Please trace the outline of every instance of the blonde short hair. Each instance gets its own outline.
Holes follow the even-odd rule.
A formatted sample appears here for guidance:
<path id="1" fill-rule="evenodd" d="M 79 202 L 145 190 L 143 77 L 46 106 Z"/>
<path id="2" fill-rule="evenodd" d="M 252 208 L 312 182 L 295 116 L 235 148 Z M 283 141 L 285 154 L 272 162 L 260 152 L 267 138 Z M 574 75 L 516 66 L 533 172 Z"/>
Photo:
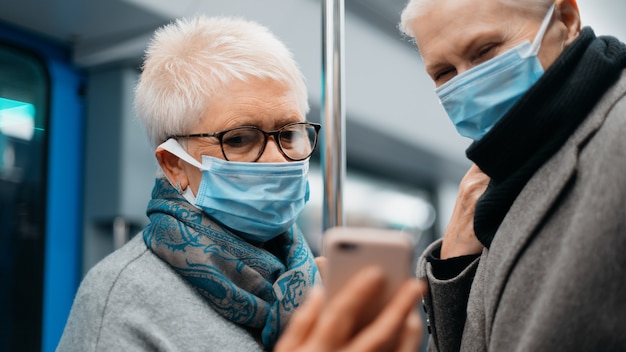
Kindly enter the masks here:
<path id="1" fill-rule="evenodd" d="M 143 123 L 151 143 L 155 147 L 171 135 L 187 133 L 199 120 L 210 103 L 211 97 L 232 80 L 246 80 L 250 78 L 268 79 L 284 82 L 292 88 L 303 117 L 309 110 L 306 87 L 303 76 L 289 49 L 265 27 L 257 23 L 239 18 L 198 16 L 190 19 L 179 19 L 157 30 L 147 48 L 141 75 L 135 90 L 135 109 L 138 117 Z"/>

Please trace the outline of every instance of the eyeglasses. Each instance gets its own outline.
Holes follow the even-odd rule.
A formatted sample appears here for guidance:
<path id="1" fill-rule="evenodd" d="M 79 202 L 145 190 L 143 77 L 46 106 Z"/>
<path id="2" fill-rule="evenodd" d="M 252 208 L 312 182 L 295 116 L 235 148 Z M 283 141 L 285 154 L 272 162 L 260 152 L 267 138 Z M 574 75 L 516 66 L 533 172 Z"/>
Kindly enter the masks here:
<path id="1" fill-rule="evenodd" d="M 253 126 L 243 126 L 214 133 L 207 133 L 171 136 L 168 138 L 216 138 L 219 140 L 223 156 L 227 161 L 250 162 L 255 162 L 261 157 L 267 144 L 268 137 L 272 136 L 276 142 L 282 155 L 290 161 L 299 161 L 310 157 L 316 147 L 318 134 L 321 124 L 306 122 L 289 123 L 276 131 L 265 131 Z"/>

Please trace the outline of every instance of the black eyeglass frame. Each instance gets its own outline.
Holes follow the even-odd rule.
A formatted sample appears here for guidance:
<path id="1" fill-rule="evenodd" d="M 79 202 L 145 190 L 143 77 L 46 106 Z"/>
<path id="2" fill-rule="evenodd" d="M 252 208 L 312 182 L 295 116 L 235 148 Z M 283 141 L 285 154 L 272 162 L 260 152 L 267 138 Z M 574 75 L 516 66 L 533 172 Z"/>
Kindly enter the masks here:
<path id="1" fill-rule="evenodd" d="M 266 131 L 254 126 L 239 126 L 234 128 L 213 133 L 205 133 L 182 135 L 173 135 L 168 137 L 167 139 L 172 138 L 178 139 L 180 138 L 184 139 L 193 138 L 217 138 L 219 141 L 222 154 L 225 160 L 230 161 L 226 155 L 223 145 L 223 136 L 229 132 L 240 129 L 254 129 L 263 133 L 264 137 L 264 142 L 257 156 L 252 162 L 256 162 L 262 155 L 268 142 L 268 137 L 272 136 L 278 146 L 278 149 L 285 158 L 291 161 L 300 161 L 309 158 L 313 153 L 317 145 L 321 124 L 306 121 L 304 122 L 300 122 L 290 123 L 274 131 Z M 296 125 L 309 125 L 313 127 L 315 131 L 315 138 L 310 153 L 306 157 L 295 159 L 288 156 L 283 150 L 279 136 L 282 131 L 287 128 Z"/>

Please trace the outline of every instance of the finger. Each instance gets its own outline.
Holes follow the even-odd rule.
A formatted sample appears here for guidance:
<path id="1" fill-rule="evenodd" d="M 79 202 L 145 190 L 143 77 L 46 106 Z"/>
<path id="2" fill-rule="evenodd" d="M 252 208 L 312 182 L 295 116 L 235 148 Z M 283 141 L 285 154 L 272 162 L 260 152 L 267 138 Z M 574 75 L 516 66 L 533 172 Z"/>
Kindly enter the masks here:
<path id="1" fill-rule="evenodd" d="M 417 303 L 426 291 L 425 283 L 416 280 L 407 280 L 403 285 L 391 301 L 373 322 L 361 331 L 355 338 L 353 344 L 349 347 L 349 351 L 373 351 L 390 350 L 397 343 L 408 317 L 411 312 L 415 311 Z"/>
<path id="2" fill-rule="evenodd" d="M 417 310 L 413 310 L 409 315 L 406 320 L 404 328 L 397 345 L 395 352 L 413 352 L 417 351 L 422 342 L 423 332 L 423 326 L 420 315 Z"/>
<path id="3" fill-rule="evenodd" d="M 384 275 L 381 269 L 377 267 L 369 267 L 360 271 L 351 279 L 346 284 L 335 296 L 328 300 L 328 298 L 315 333 L 319 338 L 332 342 L 335 347 L 343 344 L 351 337 L 362 313 L 375 296 L 381 289 L 384 284 Z"/>
<path id="4" fill-rule="evenodd" d="M 327 258 L 325 257 L 320 256 L 315 258 L 315 261 L 318 267 L 322 280 L 324 279 L 327 268 Z"/>
<path id="5" fill-rule="evenodd" d="M 281 335 L 274 349 L 275 352 L 286 352 L 293 351 L 297 348 L 302 346 L 314 327 L 323 306 L 324 298 L 324 293 L 321 287 L 316 286 L 309 292 L 305 302 L 292 316 L 286 328 Z"/>

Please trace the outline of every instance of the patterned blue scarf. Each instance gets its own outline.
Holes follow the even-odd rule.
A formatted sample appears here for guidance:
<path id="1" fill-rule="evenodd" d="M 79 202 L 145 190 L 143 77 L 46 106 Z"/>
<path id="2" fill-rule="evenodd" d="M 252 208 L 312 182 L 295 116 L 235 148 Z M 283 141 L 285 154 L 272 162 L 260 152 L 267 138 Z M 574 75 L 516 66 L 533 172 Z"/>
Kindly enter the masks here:
<path id="1" fill-rule="evenodd" d="M 306 293 L 319 277 L 312 253 L 299 229 L 294 225 L 287 232 L 268 242 L 261 248 L 247 242 L 209 217 L 200 210 L 191 205 L 163 178 L 157 178 L 147 210 L 150 223 L 143 232 L 146 245 L 158 256 L 170 265 L 204 296 L 214 309 L 229 320 L 260 332 L 263 346 L 270 351 L 293 312 L 302 302 Z"/>

